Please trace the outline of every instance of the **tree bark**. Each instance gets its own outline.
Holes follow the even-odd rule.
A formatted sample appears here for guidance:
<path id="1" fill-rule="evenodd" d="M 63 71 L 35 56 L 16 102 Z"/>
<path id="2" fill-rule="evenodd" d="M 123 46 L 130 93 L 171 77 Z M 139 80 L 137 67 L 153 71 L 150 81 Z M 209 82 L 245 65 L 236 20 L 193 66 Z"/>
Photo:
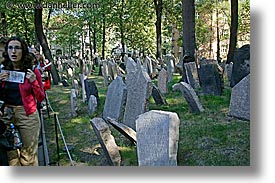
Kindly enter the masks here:
<path id="1" fill-rule="evenodd" d="M 227 59 L 226 63 L 229 64 L 227 63 L 233 62 L 235 49 L 236 49 L 237 39 L 238 20 L 238 0 L 231 0 L 231 19 L 230 34 L 229 51 L 228 49 Z"/>
<path id="2" fill-rule="evenodd" d="M 157 19 L 155 24 L 156 26 L 156 37 L 157 41 L 156 39 L 157 47 L 156 57 L 158 60 L 158 58 L 162 59 L 162 47 L 161 30 L 161 24 L 162 8 L 162 0 L 154 0 L 154 2 L 156 14 Z"/>
<path id="3" fill-rule="evenodd" d="M 182 10 L 183 16 L 183 39 L 184 55 L 194 57 L 195 53 L 195 9 L 194 0 L 182 0 L 182 6 L 183 12 Z"/>
<path id="4" fill-rule="evenodd" d="M 6 16 L 5 12 L 1 12 L 1 19 L 2 29 L 2 33 L 4 37 L 7 37 L 7 25 Z"/>
<path id="5" fill-rule="evenodd" d="M 54 63 L 54 61 L 50 50 L 48 45 L 46 37 L 43 31 L 42 18 L 42 9 L 35 9 L 34 12 L 34 17 L 35 31 L 39 42 L 42 48 L 42 50 L 46 58 L 52 63 Z M 60 78 L 57 72 L 54 64 L 52 64 L 51 67 L 51 73 L 53 80 L 53 84 L 57 85 L 60 80 Z"/>

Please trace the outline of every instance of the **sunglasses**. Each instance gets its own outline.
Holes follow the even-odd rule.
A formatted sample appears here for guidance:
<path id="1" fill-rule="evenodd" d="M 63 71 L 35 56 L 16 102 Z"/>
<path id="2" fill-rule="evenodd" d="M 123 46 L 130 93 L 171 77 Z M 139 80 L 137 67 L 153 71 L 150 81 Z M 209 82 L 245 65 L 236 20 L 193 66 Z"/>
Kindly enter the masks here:
<path id="1" fill-rule="evenodd" d="M 12 49 L 17 50 L 21 50 L 23 48 L 19 46 L 8 46 L 9 51 L 10 50 L 14 50 Z"/>

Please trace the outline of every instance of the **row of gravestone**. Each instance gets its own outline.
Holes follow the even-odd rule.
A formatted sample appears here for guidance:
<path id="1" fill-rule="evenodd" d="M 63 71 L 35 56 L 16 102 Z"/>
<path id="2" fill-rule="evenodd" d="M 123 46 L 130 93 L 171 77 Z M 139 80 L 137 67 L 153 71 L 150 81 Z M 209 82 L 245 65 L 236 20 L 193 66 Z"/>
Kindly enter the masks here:
<path id="1" fill-rule="evenodd" d="M 126 83 L 124 81 L 122 77 L 118 77 L 110 83 L 108 87 L 102 118 L 92 118 L 91 123 L 110 165 L 120 165 L 121 159 L 118 148 L 116 144 L 115 139 L 112 135 L 108 124 L 112 125 L 133 142 L 137 144 L 137 153 L 139 166 L 177 166 L 177 153 L 179 134 L 179 125 L 180 121 L 177 114 L 172 112 L 155 110 L 149 112 L 149 98 L 154 91 L 159 89 L 155 86 L 154 86 L 149 76 L 138 63 L 137 68 L 127 74 Z M 185 98 L 189 105 L 192 112 L 201 112 L 203 109 L 193 88 L 187 83 L 182 82 L 173 86 L 173 90 L 181 90 Z M 155 92 L 160 94 L 162 92 L 156 91 Z"/>

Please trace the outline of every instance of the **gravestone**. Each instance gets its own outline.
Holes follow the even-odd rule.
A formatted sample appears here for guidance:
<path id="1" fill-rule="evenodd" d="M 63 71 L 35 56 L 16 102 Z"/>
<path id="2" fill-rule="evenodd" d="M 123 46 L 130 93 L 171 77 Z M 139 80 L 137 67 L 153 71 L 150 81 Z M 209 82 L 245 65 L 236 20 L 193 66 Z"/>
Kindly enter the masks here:
<path id="1" fill-rule="evenodd" d="M 167 104 L 167 102 L 164 96 L 160 91 L 155 85 L 156 84 L 153 84 L 152 95 L 152 96 L 154 100 L 157 105 L 163 105 Z"/>
<path id="2" fill-rule="evenodd" d="M 203 94 L 208 95 L 221 95 L 222 89 L 221 83 L 221 79 L 219 74 L 217 65 L 216 63 L 212 63 L 212 61 L 204 60 L 205 61 L 201 61 L 199 71 L 198 69 L 199 73 L 200 82 Z"/>
<path id="3" fill-rule="evenodd" d="M 92 79 L 88 79 L 84 80 L 85 85 L 85 89 L 87 97 L 88 99 L 90 95 L 94 95 L 97 99 L 97 104 L 99 104 L 99 100 L 98 91 L 97 87 L 95 83 Z"/>
<path id="4" fill-rule="evenodd" d="M 152 89 L 152 82 L 149 76 L 146 72 L 142 71 L 142 67 L 138 67 L 137 71 L 128 73 L 126 81 L 127 91 L 127 95 L 125 111 L 124 116 L 123 123 L 132 128 L 135 130 L 135 121 L 137 116 L 149 110 L 149 99 L 151 95 Z"/>
<path id="5" fill-rule="evenodd" d="M 117 146 L 114 138 L 112 135 L 108 125 L 102 118 L 93 118 L 90 122 L 97 137 L 100 143 L 104 153 L 106 157 L 109 164 L 109 165 L 114 166 L 120 166 L 121 160 L 121 158 L 118 147 Z"/>
<path id="6" fill-rule="evenodd" d="M 75 89 L 71 89 L 70 93 L 70 97 L 71 109 L 71 113 L 72 117 L 78 116 L 77 115 L 77 111 L 76 113 L 77 109 L 77 98 Z"/>
<path id="7" fill-rule="evenodd" d="M 168 93 L 168 73 L 163 67 L 159 73 L 158 78 L 158 87 L 161 93 L 164 94 Z"/>
<path id="8" fill-rule="evenodd" d="M 136 144 L 136 132 L 131 128 L 127 126 L 122 123 L 117 122 L 116 120 L 109 117 L 107 117 L 107 121 L 117 130 L 132 142 L 135 144 Z"/>
<path id="9" fill-rule="evenodd" d="M 168 76 L 168 82 L 172 81 L 173 74 L 175 69 L 173 57 L 169 55 L 166 55 L 165 57 L 166 61 Z"/>
<path id="10" fill-rule="evenodd" d="M 191 111 L 193 113 L 203 112 L 204 110 L 202 106 L 196 93 L 192 87 L 192 86 L 187 83 L 183 82 L 182 82 L 175 84 L 172 86 L 173 90 L 177 90 L 181 91 L 185 99 L 188 104 Z"/>
<path id="11" fill-rule="evenodd" d="M 86 96 L 85 85 L 84 80 L 88 77 L 83 74 L 80 74 L 80 78 L 82 90 L 82 101 L 85 102 L 86 100 Z"/>
<path id="12" fill-rule="evenodd" d="M 115 80 L 114 79 L 108 87 L 108 89 L 104 106 L 103 115 L 103 119 L 105 119 L 106 121 L 107 117 L 108 117 L 112 118 L 118 121 L 122 121 L 123 117 L 123 114 L 126 100 L 126 96 L 127 92 L 126 85 L 123 80 L 122 77 L 118 76 Z"/>
<path id="13" fill-rule="evenodd" d="M 102 67 L 101 71 L 102 69 L 102 76 L 104 77 L 104 81 L 103 85 L 106 86 L 108 86 L 109 82 L 107 81 L 109 81 L 108 74 L 109 76 L 108 69 L 108 65 L 106 60 L 102 60 L 101 64 L 102 64 L 101 68 Z"/>
<path id="14" fill-rule="evenodd" d="M 89 116 L 92 116 L 97 109 L 97 99 L 94 95 L 90 95 L 88 103 L 88 112 Z"/>
<path id="15" fill-rule="evenodd" d="M 73 75 L 72 82 L 72 88 L 75 89 L 76 96 L 79 96 L 79 85 L 77 80 Z"/>
<path id="16" fill-rule="evenodd" d="M 245 45 L 238 49 L 235 49 L 233 63 L 231 80 L 230 81 L 230 86 L 233 87 L 243 78 L 249 74 L 250 72 L 250 45 Z"/>
<path id="17" fill-rule="evenodd" d="M 149 56 L 146 56 L 144 60 L 143 66 L 146 71 L 150 77 L 151 75 L 152 77 L 153 69 L 152 62 Z"/>
<path id="18" fill-rule="evenodd" d="M 126 64 L 126 70 L 127 74 L 132 73 L 130 72 L 135 72 L 136 71 L 136 67 L 137 65 L 135 61 L 130 57 L 128 57 Z"/>
<path id="19" fill-rule="evenodd" d="M 138 162 L 139 166 L 177 166 L 177 156 L 179 136 L 179 127 L 180 121 L 176 113 L 156 110 L 153 110 L 139 115 L 136 121 L 136 126 L 137 148 Z"/>
<path id="20" fill-rule="evenodd" d="M 229 116 L 232 116 L 237 118 L 246 120 L 250 120 L 250 74 L 245 77 L 238 83 L 232 88 L 230 103 L 229 110 Z"/>
<path id="21" fill-rule="evenodd" d="M 225 70 L 226 76 L 229 82 L 231 81 L 232 72 L 233 64 L 234 63 L 230 63 L 225 65 Z"/>
<path id="22" fill-rule="evenodd" d="M 188 82 L 191 86 L 195 89 L 199 87 L 199 79 L 197 69 L 195 62 L 187 62 L 189 63 L 184 63 L 184 65 L 185 69 Z"/>

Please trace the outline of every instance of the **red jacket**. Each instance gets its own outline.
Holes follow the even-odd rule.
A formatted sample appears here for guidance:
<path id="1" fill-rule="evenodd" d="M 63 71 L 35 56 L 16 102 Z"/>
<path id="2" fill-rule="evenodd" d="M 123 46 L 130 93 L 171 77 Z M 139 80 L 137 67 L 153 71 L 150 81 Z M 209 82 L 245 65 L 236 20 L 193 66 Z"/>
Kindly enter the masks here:
<path id="1" fill-rule="evenodd" d="M 31 114 L 36 111 L 37 107 L 36 102 L 41 102 L 43 101 L 45 97 L 45 93 L 43 88 L 41 75 L 39 70 L 36 68 L 35 67 L 34 72 L 36 75 L 36 80 L 31 83 L 30 84 L 29 79 L 25 79 L 24 83 L 20 84 L 19 85 L 20 92 L 22 99 L 23 105 L 27 116 Z M 3 89 L 4 85 L 5 82 L 2 83 L 2 87 Z"/>

